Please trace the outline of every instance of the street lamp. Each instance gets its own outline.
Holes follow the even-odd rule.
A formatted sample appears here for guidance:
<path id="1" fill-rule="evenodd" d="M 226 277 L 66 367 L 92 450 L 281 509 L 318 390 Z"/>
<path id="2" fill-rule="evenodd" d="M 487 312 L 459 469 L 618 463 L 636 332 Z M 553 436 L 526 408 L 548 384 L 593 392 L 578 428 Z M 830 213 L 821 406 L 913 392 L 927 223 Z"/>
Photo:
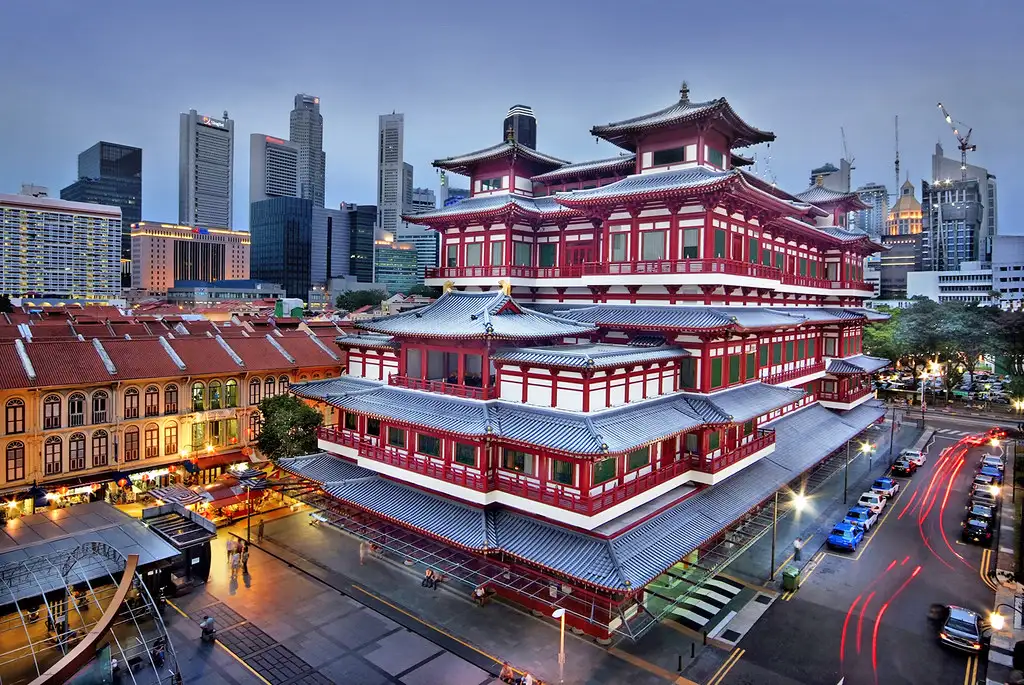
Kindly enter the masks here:
<path id="1" fill-rule="evenodd" d="M 560 621 L 560 644 L 558 661 L 559 665 L 559 681 L 560 685 L 564 683 L 564 673 L 565 655 L 564 646 L 565 624 L 565 616 L 566 612 L 564 608 L 558 608 L 552 613 L 552 617 Z"/>
<path id="2" fill-rule="evenodd" d="M 774 497 L 772 532 L 771 557 L 770 580 L 774 580 L 776 571 L 775 566 L 777 539 L 777 529 L 779 498 L 779 491 L 775 490 Z M 799 512 L 806 508 L 808 498 L 802 493 L 794 493 L 791 502 L 795 510 Z"/>
<path id="3" fill-rule="evenodd" d="M 989 624 L 994 630 L 999 631 L 1003 629 L 1005 625 L 1006 617 L 999 613 L 1000 607 L 1005 607 L 1011 610 L 1011 616 L 1016 613 L 1021 613 L 1021 611 L 1015 607 L 1005 603 L 999 603 L 994 609 L 989 618 Z"/>

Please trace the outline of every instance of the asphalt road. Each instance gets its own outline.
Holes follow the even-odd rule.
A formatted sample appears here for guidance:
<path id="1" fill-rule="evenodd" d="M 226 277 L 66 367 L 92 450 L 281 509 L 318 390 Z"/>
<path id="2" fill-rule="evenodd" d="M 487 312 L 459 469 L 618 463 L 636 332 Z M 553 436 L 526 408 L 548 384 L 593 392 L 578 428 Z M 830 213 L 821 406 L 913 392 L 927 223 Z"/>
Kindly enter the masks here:
<path id="1" fill-rule="evenodd" d="M 931 427 L 943 429 L 929 449 L 927 464 L 909 479 L 901 479 L 901 490 L 855 553 L 804 550 L 821 560 L 794 596 L 780 598 L 741 641 L 731 666 L 713 685 L 837 685 L 886 685 L 899 683 L 960 684 L 984 682 L 984 660 L 941 647 L 926 615 L 931 603 L 955 603 L 987 614 L 993 605 L 993 592 L 981 578 L 980 567 L 988 553 L 981 547 L 961 544 L 959 538 L 968 491 L 983 450 L 976 447 L 965 451 L 958 446 L 956 431 L 982 431 L 990 424 L 936 417 Z"/>

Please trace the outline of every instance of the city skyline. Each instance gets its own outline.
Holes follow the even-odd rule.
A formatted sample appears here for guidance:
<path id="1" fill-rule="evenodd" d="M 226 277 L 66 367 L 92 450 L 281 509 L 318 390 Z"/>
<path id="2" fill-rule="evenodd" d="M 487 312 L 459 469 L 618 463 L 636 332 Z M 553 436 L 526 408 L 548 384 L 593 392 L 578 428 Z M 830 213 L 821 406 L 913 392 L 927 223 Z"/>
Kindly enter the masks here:
<path id="1" fill-rule="evenodd" d="M 1014 43 L 1009 28 L 1023 11 L 1012 6 L 972 19 L 986 38 L 987 54 L 967 50 L 940 70 L 919 70 L 908 83 L 902 64 L 924 63 L 931 53 L 927 38 L 871 39 L 867 29 L 878 24 L 864 12 L 823 11 L 819 4 L 799 3 L 780 11 L 753 4 L 746 13 L 765 38 L 736 44 L 713 60 L 689 61 L 690 50 L 716 52 L 719 44 L 710 32 L 695 33 L 686 52 L 653 43 L 598 67 L 579 70 L 572 82 L 538 80 L 525 73 L 475 81 L 422 79 L 412 71 L 355 58 L 396 10 L 410 16 L 401 41 L 409 55 L 458 44 L 460 54 L 486 45 L 488 18 L 466 11 L 455 24 L 415 4 L 400 2 L 394 11 L 372 6 L 358 7 L 353 18 L 368 27 L 329 60 L 282 45 L 283 62 L 262 54 L 260 36 L 271 31 L 256 2 L 247 15 L 231 15 L 240 25 L 222 49 L 223 68 L 202 77 L 203 54 L 162 53 L 139 49 L 130 66 L 123 63 L 124 50 L 99 46 L 88 68 L 130 73 L 145 82 L 160 80 L 161 87 L 152 94 L 125 88 L 92 93 L 73 50 L 56 49 L 36 57 L 28 73 L 47 73 L 47 79 L 15 79 L 10 101 L 32 101 L 34 106 L 0 112 L 3 130 L 20 132 L 3 138 L 11 160 L 0 172 L 0 189 L 13 193 L 24 180 L 57 189 L 75 180 L 75 154 L 100 139 L 144 148 L 147 161 L 146 220 L 174 221 L 177 195 L 175 117 L 192 108 L 215 115 L 229 109 L 240 137 L 263 131 L 285 137 L 284 119 L 296 92 L 316 93 L 324 104 L 324 150 L 328 156 L 326 206 L 336 208 L 341 201 L 368 203 L 375 197 L 376 116 L 393 110 L 406 113 L 406 161 L 420 169 L 415 185 L 437 189 L 432 160 L 498 143 L 497 126 L 512 104 L 529 102 L 541 122 L 537 148 L 549 154 L 574 161 L 611 156 L 616 151 L 607 144 L 596 145 L 586 131 L 594 125 L 672 103 L 681 80 L 688 80 L 694 100 L 728 97 L 752 122 L 779 135 L 771 149 L 756 147 L 760 170 L 770 155 L 770 174 L 786 189 L 797 193 L 806 185 L 805 169 L 838 160 L 843 153 L 839 127 L 844 126 L 851 154 L 857 158 L 854 186 L 875 182 L 893 186 L 893 116 L 901 115 L 901 176 L 928 181 L 930 153 L 937 141 L 955 153 L 955 140 L 934 104 L 942 99 L 954 117 L 973 127 L 978 150 L 968 160 L 991 170 L 1000 180 L 1001 233 L 1014 233 L 1024 208 L 1024 175 L 1015 168 L 1012 149 L 1002 143 L 1001 131 L 1010 130 L 1024 95 L 1001 65 L 1010 65 Z M 112 32 L 138 21 L 152 26 L 146 41 L 184 29 L 191 12 L 174 13 L 110 1 L 111 13 L 81 10 L 45 19 L 53 31 L 100 30 L 100 19 Z M 586 12 L 579 2 L 544 8 L 545 26 L 535 27 L 535 60 L 556 59 L 558 42 L 547 35 L 572 25 L 594 37 L 590 55 L 597 55 L 603 40 L 617 39 L 617 28 L 600 9 Z M 814 57 L 832 50 L 831 39 L 812 26 L 841 16 L 847 29 L 867 39 L 856 73 L 883 67 L 887 72 L 869 82 L 835 76 L 843 71 Z M 888 10 L 891 25 L 904 21 L 921 25 L 920 36 L 956 30 L 952 2 L 940 2 L 933 12 L 922 14 L 909 2 Z M 29 49 L 44 18 L 37 8 L 11 9 L 21 29 L 10 34 L 0 53 L 11 59 Z M 248 151 L 238 146 L 235 156 L 233 213 L 239 228 L 247 215 Z M 766 48 L 773 32 L 796 29 L 803 38 L 776 55 Z M 339 9 L 323 5 L 324 20 L 299 40 L 315 44 Z M 713 8 L 687 8 L 689 24 L 713 17 Z M 202 41 L 216 23 L 187 27 Z M 66 99 L 78 102 L 73 120 L 62 119 Z M 360 65 L 339 74 L 334 64 Z M 204 6 L 206 12 L 227 13 L 229 9 Z M 672 10 L 659 12 L 663 21 L 671 21 Z M 634 11 L 656 10 L 642 2 Z"/>

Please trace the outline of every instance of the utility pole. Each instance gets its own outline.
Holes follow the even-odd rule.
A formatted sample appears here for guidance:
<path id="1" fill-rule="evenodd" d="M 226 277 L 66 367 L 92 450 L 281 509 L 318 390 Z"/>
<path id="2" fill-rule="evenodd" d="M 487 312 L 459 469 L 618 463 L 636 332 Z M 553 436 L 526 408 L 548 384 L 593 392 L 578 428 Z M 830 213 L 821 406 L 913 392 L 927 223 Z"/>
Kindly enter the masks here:
<path id="1" fill-rule="evenodd" d="M 850 440 L 847 440 L 846 455 L 844 474 L 844 497 L 843 501 L 844 505 L 847 504 L 848 490 L 848 480 L 850 457 Z"/>

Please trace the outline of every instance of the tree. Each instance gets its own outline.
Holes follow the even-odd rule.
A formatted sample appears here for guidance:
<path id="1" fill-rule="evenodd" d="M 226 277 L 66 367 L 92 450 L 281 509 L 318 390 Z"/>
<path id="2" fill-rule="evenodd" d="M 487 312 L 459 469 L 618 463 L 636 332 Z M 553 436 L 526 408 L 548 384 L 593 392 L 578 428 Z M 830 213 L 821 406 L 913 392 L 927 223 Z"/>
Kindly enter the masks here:
<path id="1" fill-rule="evenodd" d="M 948 343 L 950 361 L 963 367 L 972 377 L 981 355 L 995 351 L 998 328 L 996 322 L 998 310 L 987 307 L 979 307 L 973 304 L 954 302 L 943 306 L 941 319 L 935 323 L 939 333 Z"/>
<path id="2" fill-rule="evenodd" d="M 1008 311 L 1002 311 L 997 315 L 996 324 L 997 334 L 995 340 L 995 352 L 1004 357 L 1006 370 L 1013 375 L 1024 374 L 1024 312 Z"/>
<path id="3" fill-rule="evenodd" d="M 409 289 L 407 295 L 413 295 L 433 298 L 437 298 L 441 296 L 442 292 L 441 288 L 432 286 L 427 286 L 422 284 L 418 284 Z"/>
<path id="4" fill-rule="evenodd" d="M 378 305 L 389 297 L 386 291 L 382 290 L 358 290 L 356 291 L 347 291 L 339 294 L 336 300 L 336 307 L 341 310 L 351 312 L 368 305 L 374 306 Z"/>
<path id="5" fill-rule="evenodd" d="M 907 349 L 902 340 L 898 335 L 901 310 L 882 306 L 878 308 L 879 312 L 887 314 L 891 317 L 883 322 L 874 323 L 864 328 L 863 337 L 864 349 L 867 354 L 878 357 L 888 359 L 894 362 L 904 357 L 907 353 Z"/>
<path id="6" fill-rule="evenodd" d="M 257 442 L 258 449 L 269 458 L 274 460 L 282 458 L 298 456 L 316 452 L 318 444 L 316 430 L 323 424 L 323 418 L 320 413 L 292 394 L 286 394 L 267 398 L 260 402 L 259 409 L 263 418 L 263 423 Z"/>
<path id="7" fill-rule="evenodd" d="M 0 313 L 4 313 L 6 314 L 13 313 L 14 309 L 11 300 L 9 296 L 3 293 L 0 297 Z"/>

